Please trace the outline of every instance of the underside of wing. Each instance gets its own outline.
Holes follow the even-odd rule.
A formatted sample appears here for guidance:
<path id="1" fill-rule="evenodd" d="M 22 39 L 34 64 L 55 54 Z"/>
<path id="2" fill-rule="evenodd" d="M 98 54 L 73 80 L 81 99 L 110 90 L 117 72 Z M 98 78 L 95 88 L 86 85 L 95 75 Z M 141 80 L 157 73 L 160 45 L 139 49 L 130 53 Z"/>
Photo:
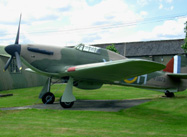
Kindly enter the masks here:
<path id="1" fill-rule="evenodd" d="M 172 78 L 181 79 L 187 79 L 187 73 L 179 73 L 173 74 L 175 73 L 173 73 L 166 74 Z"/>
<path id="2" fill-rule="evenodd" d="M 68 68 L 67 71 L 68 75 L 78 79 L 88 79 L 93 80 L 108 81 L 112 81 L 130 78 L 132 77 L 141 75 L 164 69 L 165 67 L 165 66 L 159 63 L 156 63 L 151 61 L 139 59 L 123 59 L 125 60 L 120 60 L 108 62 L 96 63 L 84 65 L 81 65 Z"/>

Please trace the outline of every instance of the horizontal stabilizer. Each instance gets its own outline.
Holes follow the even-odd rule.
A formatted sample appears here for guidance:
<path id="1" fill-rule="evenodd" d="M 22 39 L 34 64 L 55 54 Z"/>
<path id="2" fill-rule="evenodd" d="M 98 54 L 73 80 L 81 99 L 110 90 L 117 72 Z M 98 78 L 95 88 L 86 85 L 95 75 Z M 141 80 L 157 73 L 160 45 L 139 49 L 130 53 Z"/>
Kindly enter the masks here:
<path id="1" fill-rule="evenodd" d="M 187 73 L 180 73 L 176 74 L 172 73 L 171 73 L 167 74 L 167 75 L 173 78 L 182 79 L 187 79 Z"/>

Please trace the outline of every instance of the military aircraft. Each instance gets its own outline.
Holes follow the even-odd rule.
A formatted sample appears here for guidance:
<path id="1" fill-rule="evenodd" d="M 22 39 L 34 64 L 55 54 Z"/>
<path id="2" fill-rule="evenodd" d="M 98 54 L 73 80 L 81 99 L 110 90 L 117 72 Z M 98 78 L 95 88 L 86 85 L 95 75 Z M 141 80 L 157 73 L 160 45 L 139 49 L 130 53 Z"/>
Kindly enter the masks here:
<path id="1" fill-rule="evenodd" d="M 120 81 L 116 81 L 117 86 L 118 85 L 131 86 L 135 87 L 142 88 L 164 92 L 167 97 L 174 97 L 174 93 L 177 92 L 186 90 L 187 86 L 187 59 L 186 55 L 176 55 L 170 60 L 163 71 L 157 71 L 152 73 L 146 74 L 128 79 L 122 80 Z"/>
<path id="2" fill-rule="evenodd" d="M 16 60 L 18 69 L 21 70 L 22 69 L 22 65 L 21 61 L 27 66 L 29 67 L 31 71 L 47 76 L 48 78 L 39 96 L 42 100 L 44 104 L 52 104 L 55 100 L 54 93 L 50 92 L 51 80 L 53 78 L 60 79 L 66 82 L 67 80 L 67 84 L 64 92 L 60 100 L 61 106 L 65 108 L 69 108 L 73 106 L 75 100 L 76 100 L 73 94 L 73 86 L 82 89 L 97 89 L 101 88 L 103 84 L 108 83 L 113 83 L 118 80 L 131 78 L 132 77 L 145 74 L 164 69 L 166 67 L 159 63 L 154 62 L 146 60 L 138 59 L 128 59 L 118 54 L 105 49 L 100 48 L 81 44 L 77 46 L 71 47 L 57 47 L 52 45 L 46 46 L 47 45 L 27 44 L 19 44 L 20 27 L 21 19 L 21 15 L 20 17 L 16 39 L 14 44 L 9 45 L 5 47 L 5 51 L 11 56 L 8 60 L 3 70 L 6 71 L 12 60 L 14 57 Z"/>

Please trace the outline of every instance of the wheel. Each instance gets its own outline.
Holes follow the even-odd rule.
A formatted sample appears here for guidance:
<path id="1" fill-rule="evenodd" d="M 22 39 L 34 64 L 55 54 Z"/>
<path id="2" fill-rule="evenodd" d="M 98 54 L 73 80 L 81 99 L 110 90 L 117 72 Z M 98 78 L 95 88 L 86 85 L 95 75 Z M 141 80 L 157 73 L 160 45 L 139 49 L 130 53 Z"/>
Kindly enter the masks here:
<path id="1" fill-rule="evenodd" d="M 62 96 L 61 95 L 60 101 L 60 105 L 64 108 L 71 108 L 74 104 L 74 102 L 61 102 L 61 100 Z"/>
<path id="2" fill-rule="evenodd" d="M 48 92 L 44 94 L 42 98 L 42 102 L 45 104 L 53 104 L 55 100 L 55 97 L 53 93 L 49 92 Z"/>
<path id="3" fill-rule="evenodd" d="M 174 93 L 168 91 L 167 90 L 165 94 L 166 96 L 167 97 L 174 97 Z"/>

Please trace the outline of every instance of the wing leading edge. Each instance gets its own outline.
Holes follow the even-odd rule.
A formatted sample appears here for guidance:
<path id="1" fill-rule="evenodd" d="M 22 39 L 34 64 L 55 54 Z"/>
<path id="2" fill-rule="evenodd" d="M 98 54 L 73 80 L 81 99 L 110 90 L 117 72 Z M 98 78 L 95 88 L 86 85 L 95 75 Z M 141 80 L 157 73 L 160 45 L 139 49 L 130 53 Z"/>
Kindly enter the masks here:
<path id="1" fill-rule="evenodd" d="M 68 68 L 66 72 L 67 72 L 69 76 L 71 76 L 75 78 L 84 79 L 96 80 L 107 81 L 112 81 L 130 78 L 132 77 L 141 75 L 164 69 L 165 67 L 165 66 L 159 63 L 154 62 L 146 60 L 138 59 L 127 59 L 123 60 L 120 60 L 108 62 L 97 63 L 82 65 L 75 66 Z"/>

